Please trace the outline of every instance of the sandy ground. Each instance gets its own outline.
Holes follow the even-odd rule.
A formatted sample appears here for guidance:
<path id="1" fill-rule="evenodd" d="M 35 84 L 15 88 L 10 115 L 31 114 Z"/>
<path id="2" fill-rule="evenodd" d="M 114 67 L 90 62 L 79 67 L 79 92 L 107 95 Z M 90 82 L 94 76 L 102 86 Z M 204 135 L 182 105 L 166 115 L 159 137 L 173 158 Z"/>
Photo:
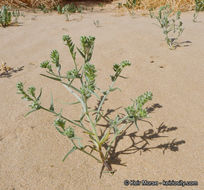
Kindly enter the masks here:
<path id="1" fill-rule="evenodd" d="M 108 189 L 112 190 L 125 189 L 167 189 L 164 186 L 152 187 L 125 187 L 123 183 L 125 179 L 140 180 L 195 180 L 199 182 L 199 187 L 185 187 L 185 189 L 204 189 L 204 100 L 204 53 L 203 49 L 204 39 L 204 14 L 199 15 L 200 23 L 192 23 L 192 12 L 182 14 L 185 30 L 179 42 L 190 41 L 173 51 L 169 50 L 165 43 L 161 31 L 148 16 L 142 16 L 136 15 L 134 19 L 130 15 L 121 16 L 116 13 L 92 13 L 71 15 L 71 22 L 66 22 L 63 15 L 36 13 L 26 13 L 24 18 L 20 19 L 21 25 L 5 28 L 0 28 L 0 60 L 6 61 L 7 65 L 16 69 L 22 67 L 20 71 L 10 73 L 10 77 L 1 76 L 0 83 L 0 190 L 72 190 L 76 189 L 83 190 L 101 190 Z M 112 167 L 118 171 L 113 175 L 105 174 L 100 178 L 101 165 L 79 152 L 74 152 L 66 161 L 62 162 L 64 156 L 71 147 L 69 141 L 60 135 L 53 126 L 53 116 L 43 111 L 36 112 L 25 118 L 24 114 L 28 111 L 27 102 L 23 101 L 16 92 L 16 83 L 22 81 L 26 87 L 33 85 L 38 88 L 43 87 L 43 95 L 42 102 L 47 106 L 50 100 L 50 92 L 52 91 L 58 111 L 62 106 L 65 114 L 76 119 L 80 113 L 78 108 L 66 106 L 62 102 L 75 100 L 72 96 L 66 92 L 64 88 L 52 81 L 39 75 L 44 72 L 39 66 L 40 62 L 48 59 L 51 50 L 56 49 L 60 52 L 60 57 L 63 68 L 71 68 L 71 58 L 67 49 L 62 42 L 63 34 L 69 34 L 78 46 L 80 35 L 92 35 L 96 37 L 94 53 L 92 61 L 98 70 L 97 84 L 105 90 L 109 84 L 109 76 L 112 72 L 112 64 L 128 59 L 133 65 L 122 74 L 128 79 L 119 79 L 117 86 L 121 88 L 122 92 L 116 91 L 108 98 L 109 102 L 106 102 L 105 107 L 115 109 L 120 106 L 124 107 L 131 103 L 130 98 L 134 98 L 148 90 L 152 91 L 154 96 L 152 101 L 147 105 L 154 107 L 148 120 L 152 123 L 153 127 L 144 122 L 139 122 L 140 131 L 135 134 L 136 128 L 132 126 L 118 144 L 115 152 L 127 153 L 123 151 L 132 143 L 131 138 L 135 141 L 134 154 L 119 154 Z M 147 140 L 150 143 L 141 148 L 145 143 L 142 139 L 144 132 L 152 129 L 152 138 Z M 166 127 L 166 131 L 162 133 L 157 130 L 162 123 Z M 97 27 L 93 24 L 93 20 L 99 20 L 101 27 Z M 182 187 L 170 187 L 168 189 L 179 189 Z M 119 163 L 125 164 L 125 166 L 119 165 Z"/>

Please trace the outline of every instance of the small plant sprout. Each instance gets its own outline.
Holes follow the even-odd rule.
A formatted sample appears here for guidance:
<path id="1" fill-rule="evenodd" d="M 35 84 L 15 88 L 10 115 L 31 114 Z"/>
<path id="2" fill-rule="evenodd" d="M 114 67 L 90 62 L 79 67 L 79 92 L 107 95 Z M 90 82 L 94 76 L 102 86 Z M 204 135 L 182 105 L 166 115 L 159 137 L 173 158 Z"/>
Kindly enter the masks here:
<path id="1" fill-rule="evenodd" d="M 98 20 L 94 20 L 93 23 L 96 27 L 100 27 L 100 21 Z"/>
<path id="2" fill-rule="evenodd" d="M 62 9 L 62 14 L 65 14 L 66 17 L 66 21 L 69 21 L 69 13 L 70 15 L 69 11 L 65 5 Z"/>
<path id="3" fill-rule="evenodd" d="M 18 23 L 18 18 L 21 16 L 25 17 L 25 15 L 17 9 L 12 11 L 12 16 L 15 18 L 14 23 Z"/>
<path id="4" fill-rule="evenodd" d="M 44 12 L 42 13 L 48 13 L 49 11 L 44 4 L 39 4 L 38 8 L 42 11 Z"/>
<path id="5" fill-rule="evenodd" d="M 65 5 L 62 9 L 62 14 L 65 14 L 66 18 L 66 21 L 69 21 L 69 15 L 72 13 L 81 12 L 81 9 L 78 9 L 76 5 L 73 3 L 72 3 Z"/>
<path id="6" fill-rule="evenodd" d="M 62 8 L 59 4 L 56 8 L 56 9 L 58 13 L 58 14 L 62 14 Z"/>
<path id="7" fill-rule="evenodd" d="M 122 6 L 122 3 L 118 3 L 117 6 L 118 9 L 122 8 L 123 4 Z"/>
<path id="8" fill-rule="evenodd" d="M 140 6 L 141 2 L 141 0 L 127 0 L 125 4 L 122 5 L 125 6 L 131 15 L 134 16 L 135 14 L 135 10 L 137 6 Z"/>
<path id="9" fill-rule="evenodd" d="M 15 20 L 15 21 L 13 22 L 18 23 L 18 19 L 20 16 L 20 11 L 19 10 L 16 10 L 12 11 L 12 16 L 14 16 Z"/>
<path id="10" fill-rule="evenodd" d="M 3 27 L 7 27 L 11 22 L 12 17 L 12 13 L 10 12 L 8 7 L 4 5 L 0 10 L 0 23 L 2 26 Z"/>
<path id="11" fill-rule="evenodd" d="M 154 14 L 152 10 L 150 10 L 150 16 L 151 18 L 155 18 L 158 21 L 159 25 L 163 31 L 164 36 L 165 34 L 165 39 L 170 49 L 174 49 L 176 48 L 178 44 L 177 41 L 179 37 L 183 32 L 183 30 L 184 30 L 182 21 L 180 21 L 181 12 L 179 10 L 175 15 L 171 9 L 169 5 L 167 5 L 160 7 L 160 8 L 157 15 Z"/>
<path id="12" fill-rule="evenodd" d="M 103 10 L 104 4 L 105 3 L 100 3 L 102 2 L 98 3 L 98 7 L 99 6 L 101 10 Z"/>
<path id="13" fill-rule="evenodd" d="M 118 136 L 122 135 L 123 131 L 131 124 L 135 124 L 137 131 L 138 127 L 137 121 L 147 117 L 148 113 L 144 106 L 148 101 L 152 99 L 152 92 L 147 92 L 132 101 L 132 104 L 124 109 L 124 114 L 118 114 L 112 118 L 105 113 L 103 109 L 104 102 L 109 94 L 118 89 L 115 85 L 116 81 L 121 77 L 121 74 L 125 68 L 131 66 L 130 62 L 125 60 L 118 64 L 113 64 L 113 73 L 110 77 L 110 81 L 111 83 L 107 90 L 102 90 L 97 86 L 96 81 L 97 71 L 95 65 L 91 63 L 91 60 L 93 53 L 95 37 L 89 36 L 83 36 L 80 38 L 81 46 L 80 48 L 76 47 L 69 35 L 64 35 L 63 40 L 66 46 L 68 46 L 73 62 L 73 68 L 64 74 L 61 71 L 61 66 L 59 58 L 59 54 L 57 50 L 53 50 L 50 56 L 51 60 L 42 62 L 40 67 L 46 70 L 47 74 L 40 74 L 43 76 L 53 80 L 64 86 L 65 89 L 75 97 L 77 102 L 72 103 L 81 105 L 81 114 L 79 114 L 79 118 L 67 118 L 62 111 L 57 111 L 52 97 L 50 106 L 46 107 L 41 103 L 42 88 L 36 96 L 36 87 L 31 87 L 25 90 L 22 82 L 17 83 L 17 87 L 18 93 L 22 95 L 22 98 L 30 102 L 30 106 L 31 110 L 26 115 L 38 110 L 43 110 L 55 115 L 56 117 L 54 124 L 55 128 L 60 134 L 69 139 L 72 146 L 71 150 L 64 157 L 63 161 L 73 152 L 77 150 L 88 155 L 100 163 L 111 173 L 114 173 L 108 161 L 110 156 L 110 150 L 112 150 L 112 145 Z M 79 135 L 80 130 L 89 138 L 86 144 Z M 83 64 L 78 64 L 76 61 L 77 51 L 83 60 Z M 101 127 L 100 123 L 104 118 L 107 122 L 107 128 Z M 96 104 L 93 108 L 90 104 L 93 100 L 97 100 Z"/>
<path id="14" fill-rule="evenodd" d="M 204 11 L 204 0 L 195 0 L 195 13 L 193 15 L 193 22 L 198 22 L 198 20 L 197 20 L 199 12 Z"/>

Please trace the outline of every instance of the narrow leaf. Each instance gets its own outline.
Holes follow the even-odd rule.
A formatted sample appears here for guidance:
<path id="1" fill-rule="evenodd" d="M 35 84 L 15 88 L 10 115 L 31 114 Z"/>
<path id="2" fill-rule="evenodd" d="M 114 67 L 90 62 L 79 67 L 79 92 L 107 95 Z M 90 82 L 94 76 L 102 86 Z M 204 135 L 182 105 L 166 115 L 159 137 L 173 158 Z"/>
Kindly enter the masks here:
<path id="1" fill-rule="evenodd" d="M 51 92 L 51 104 L 49 109 L 50 111 L 54 111 L 54 110 L 53 97 Z"/>
<path id="2" fill-rule="evenodd" d="M 39 75 L 52 79 L 57 81 L 61 81 L 61 79 L 59 78 L 52 77 L 42 74 Z"/>
<path id="3" fill-rule="evenodd" d="M 28 116 L 30 114 L 35 111 L 38 111 L 35 109 L 28 112 L 28 113 L 24 115 L 24 117 Z"/>
<path id="4" fill-rule="evenodd" d="M 57 131 L 64 136 L 65 136 L 64 132 L 62 131 L 57 127 L 56 126 Z"/>
<path id="5" fill-rule="evenodd" d="M 100 142 L 100 145 L 102 145 L 108 138 L 110 134 L 110 133 L 109 129 L 108 131 L 106 131 L 102 138 Z"/>
<path id="6" fill-rule="evenodd" d="M 36 100 L 38 101 L 40 98 L 42 94 L 42 87 L 40 90 L 40 94 L 38 96 Z"/>
<path id="7" fill-rule="evenodd" d="M 64 162 L 65 160 L 69 155 L 70 154 L 78 148 L 75 146 L 73 146 L 71 150 L 66 154 L 62 161 Z"/>
<path id="8" fill-rule="evenodd" d="M 77 49 L 83 58 L 85 58 L 85 56 L 79 48 L 77 46 Z"/>

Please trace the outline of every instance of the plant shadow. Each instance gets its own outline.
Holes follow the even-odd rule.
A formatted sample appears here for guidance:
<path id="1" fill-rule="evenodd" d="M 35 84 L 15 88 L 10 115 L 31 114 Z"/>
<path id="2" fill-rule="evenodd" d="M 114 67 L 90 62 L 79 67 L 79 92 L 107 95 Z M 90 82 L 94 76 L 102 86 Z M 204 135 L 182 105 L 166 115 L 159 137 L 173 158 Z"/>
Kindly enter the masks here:
<path id="1" fill-rule="evenodd" d="M 15 68 L 17 69 L 11 68 L 11 70 L 6 70 L 0 73 L 0 78 L 10 78 L 14 72 L 15 73 L 16 73 L 23 70 L 24 66 L 20 66 L 22 67 Z"/>
<path id="2" fill-rule="evenodd" d="M 166 126 L 163 122 L 159 127 L 155 129 L 151 129 L 144 131 L 142 135 L 137 135 L 138 131 L 134 132 L 127 133 L 128 129 L 132 124 L 128 125 L 130 126 L 119 136 L 116 139 L 113 146 L 111 146 L 107 162 L 112 170 L 112 165 L 128 166 L 126 164 L 122 162 L 119 156 L 122 155 L 127 155 L 134 154 L 138 152 L 140 153 L 140 155 L 145 152 L 150 152 L 154 150 L 159 149 L 163 152 L 164 155 L 167 150 L 174 152 L 180 151 L 179 150 L 179 146 L 183 144 L 185 144 L 185 140 L 178 140 L 174 139 L 165 143 L 160 143 L 157 145 L 151 145 L 153 141 L 153 140 L 161 138 L 168 138 L 167 133 L 178 130 L 177 129 L 177 127 L 170 127 Z M 116 149 L 120 141 L 125 138 L 129 138 L 131 142 L 127 147 L 120 150 L 116 151 Z M 105 167 L 103 166 L 101 170 L 100 177 L 101 177 Z M 108 149 L 108 147 L 107 143 L 106 145 L 105 143 L 104 148 Z"/>
<path id="3" fill-rule="evenodd" d="M 23 23 L 21 22 L 14 22 L 10 24 L 9 23 L 9 27 L 18 27 L 23 26 Z"/>
<path id="4" fill-rule="evenodd" d="M 127 155 L 134 154 L 138 152 L 141 156 L 141 154 L 146 152 L 150 152 L 154 150 L 161 150 L 164 155 L 166 151 L 170 151 L 175 152 L 179 151 L 179 146 L 183 144 L 185 144 L 185 140 L 178 140 L 174 138 L 171 140 L 164 143 L 159 142 L 159 143 L 155 145 L 155 141 L 157 138 L 157 140 L 161 138 L 167 138 L 169 137 L 169 133 L 177 130 L 179 128 L 175 127 L 169 127 L 163 123 L 160 124 L 158 128 L 153 128 L 153 126 L 151 122 L 144 120 L 140 120 L 150 124 L 152 128 L 144 131 L 141 133 L 140 131 L 128 132 L 133 123 L 127 123 L 128 127 L 123 131 L 121 135 L 118 136 L 112 146 L 110 146 L 110 150 L 108 156 L 107 163 L 110 167 L 113 172 L 109 173 L 114 173 L 112 166 L 113 165 L 127 166 L 126 163 L 123 163 L 120 157 L 122 155 Z M 109 126 L 108 121 L 108 116 L 115 111 L 121 107 L 114 109 L 108 109 L 106 113 L 104 114 L 103 118 L 107 123 L 106 125 L 98 124 L 101 126 L 106 128 L 105 131 L 101 132 L 101 134 L 99 138 L 103 136 L 106 130 Z M 147 107 L 147 112 L 150 113 L 157 109 L 162 107 L 160 104 L 156 103 L 149 107 Z M 118 150 L 119 144 L 123 139 L 128 139 L 130 143 L 124 148 Z M 101 179 L 103 172 L 105 172 L 105 166 L 103 165 L 101 169 L 100 176 Z M 102 146 L 106 149 L 108 148 L 108 143 L 106 143 Z"/>
<path id="5" fill-rule="evenodd" d="M 184 41 L 182 42 L 178 42 L 175 47 L 177 48 L 178 47 L 187 47 L 191 45 L 193 43 L 190 41 Z"/>

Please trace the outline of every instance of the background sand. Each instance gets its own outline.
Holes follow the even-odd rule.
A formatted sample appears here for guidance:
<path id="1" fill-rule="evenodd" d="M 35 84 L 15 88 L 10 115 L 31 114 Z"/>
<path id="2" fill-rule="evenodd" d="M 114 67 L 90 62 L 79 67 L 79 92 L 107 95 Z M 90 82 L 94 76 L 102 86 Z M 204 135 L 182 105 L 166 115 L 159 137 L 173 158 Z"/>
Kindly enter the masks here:
<path id="1" fill-rule="evenodd" d="M 204 189 L 204 161 L 203 138 L 204 130 L 203 126 L 204 112 L 204 53 L 203 49 L 204 39 L 204 14 L 199 14 L 200 23 L 192 23 L 192 12 L 182 14 L 185 30 L 179 42 L 189 41 L 192 43 L 184 43 L 187 47 L 179 47 L 174 51 L 169 50 L 165 42 L 160 28 L 156 26 L 150 18 L 137 15 L 133 19 L 129 15 L 120 16 L 115 13 L 91 13 L 71 15 L 71 22 L 66 22 L 64 16 L 55 14 L 28 13 L 21 19 L 22 25 L 17 27 L 0 28 L 0 60 L 4 60 L 8 65 L 15 68 L 24 66 L 23 70 L 12 74 L 9 78 L 5 77 L 0 77 L 0 190 L 68 190 L 77 189 L 81 190 L 132 189 L 137 187 L 125 187 L 123 183 L 124 179 L 171 180 L 196 180 L 200 183 L 198 187 L 188 187 L 184 189 Z M 116 108 L 130 104 L 130 98 L 134 98 L 148 90 L 152 91 L 154 96 L 152 101 L 147 105 L 159 104 L 160 106 L 150 113 L 151 118 L 147 119 L 152 123 L 153 128 L 147 123 L 139 122 L 140 129 L 133 141 L 139 142 L 144 131 L 151 129 L 155 132 L 162 123 L 169 128 L 176 127 L 171 131 L 159 135 L 164 137 L 151 139 L 146 147 L 148 151 L 137 151 L 133 154 L 120 154 L 119 159 L 127 166 L 113 165 L 111 166 L 118 171 L 112 176 L 103 173 L 101 180 L 99 176 L 102 166 L 80 152 L 74 152 L 66 161 L 62 162 L 64 156 L 71 147 L 69 141 L 60 135 L 53 126 L 54 117 L 48 113 L 42 111 L 36 112 L 24 119 L 23 115 L 28 111 L 27 102 L 21 100 L 20 95 L 16 95 L 16 83 L 22 81 L 26 87 L 33 85 L 38 88 L 43 87 L 43 96 L 42 101 L 46 106 L 50 101 L 49 95 L 51 90 L 58 110 L 62 107 L 67 116 L 78 117 L 80 109 L 63 105 L 63 101 L 70 101 L 75 100 L 65 89 L 54 82 L 40 76 L 43 71 L 39 66 L 40 62 L 48 59 L 51 50 L 56 49 L 60 52 L 60 57 L 63 68 L 71 68 L 71 58 L 67 48 L 62 43 L 62 34 L 69 34 L 78 46 L 80 35 L 92 35 L 96 37 L 94 53 L 92 61 L 98 70 L 97 84 L 103 89 L 107 89 L 109 76 L 112 72 L 112 65 L 126 59 L 132 63 L 131 67 L 127 68 L 123 74 L 128 79 L 119 79 L 117 86 L 121 88 L 122 92 L 116 91 L 108 98 L 109 102 L 105 103 L 106 108 Z M 135 136 L 129 134 L 135 131 L 134 125 L 118 144 L 116 151 L 121 151 L 132 144 L 130 137 Z M 178 143 L 178 151 L 167 149 L 164 154 L 159 145 L 174 141 Z M 162 186 L 157 187 L 140 187 L 140 189 L 166 189 Z M 96 27 L 93 23 L 93 19 L 100 21 L 101 27 Z M 140 148 L 145 142 L 136 145 Z M 174 190 L 180 187 L 169 187 Z"/>

